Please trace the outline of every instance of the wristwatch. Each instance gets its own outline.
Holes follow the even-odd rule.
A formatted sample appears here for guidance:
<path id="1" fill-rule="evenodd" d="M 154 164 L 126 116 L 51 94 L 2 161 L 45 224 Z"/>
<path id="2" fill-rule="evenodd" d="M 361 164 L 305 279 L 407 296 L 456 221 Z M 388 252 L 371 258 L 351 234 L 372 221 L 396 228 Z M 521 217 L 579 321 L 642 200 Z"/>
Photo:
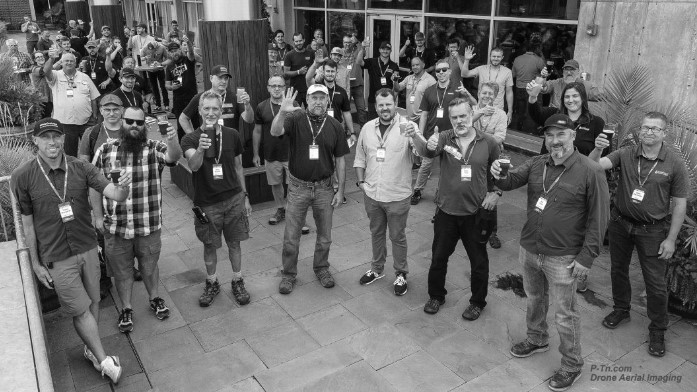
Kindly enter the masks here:
<path id="1" fill-rule="evenodd" d="M 357 181 L 356 184 L 356 186 L 360 188 L 361 184 L 363 184 L 366 182 L 364 181 Z"/>
<path id="2" fill-rule="evenodd" d="M 500 190 L 496 190 L 495 193 L 500 197 L 502 196 L 503 192 Z"/>

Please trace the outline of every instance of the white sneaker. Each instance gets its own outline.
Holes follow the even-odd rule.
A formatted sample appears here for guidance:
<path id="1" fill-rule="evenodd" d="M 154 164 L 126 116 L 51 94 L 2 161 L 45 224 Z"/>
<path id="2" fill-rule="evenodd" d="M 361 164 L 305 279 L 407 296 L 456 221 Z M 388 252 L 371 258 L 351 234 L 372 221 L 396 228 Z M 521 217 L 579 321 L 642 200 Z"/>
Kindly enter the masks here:
<path id="1" fill-rule="evenodd" d="M 119 380 L 122 373 L 122 368 L 120 365 L 118 356 L 107 356 L 105 360 L 101 364 L 101 371 L 102 377 L 106 374 L 110 378 L 114 384 L 117 384 Z"/>
<path id="2" fill-rule="evenodd" d="M 101 366 L 99 362 L 95 356 L 87 346 L 85 344 L 84 349 L 84 356 L 87 360 L 91 362 L 96 371 L 101 371 Z"/>

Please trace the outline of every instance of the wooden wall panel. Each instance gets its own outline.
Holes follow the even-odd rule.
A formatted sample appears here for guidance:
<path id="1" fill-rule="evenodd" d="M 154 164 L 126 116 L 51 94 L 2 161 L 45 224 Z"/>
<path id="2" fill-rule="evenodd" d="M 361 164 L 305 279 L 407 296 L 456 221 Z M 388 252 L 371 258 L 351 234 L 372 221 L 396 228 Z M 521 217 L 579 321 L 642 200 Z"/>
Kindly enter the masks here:
<path id="1" fill-rule="evenodd" d="M 112 35 L 118 35 L 121 39 L 125 46 L 126 41 L 123 35 L 123 28 L 124 22 L 123 13 L 121 5 L 108 5 L 106 6 L 93 6 L 92 11 L 94 31 L 97 38 L 101 38 L 101 26 L 108 25 L 111 29 Z"/>
<path id="2" fill-rule="evenodd" d="M 75 1 L 73 2 L 65 2 L 66 21 L 73 20 L 78 21 L 76 20 L 81 19 L 87 22 L 91 22 L 91 19 L 89 11 L 89 7 L 86 1 Z"/>

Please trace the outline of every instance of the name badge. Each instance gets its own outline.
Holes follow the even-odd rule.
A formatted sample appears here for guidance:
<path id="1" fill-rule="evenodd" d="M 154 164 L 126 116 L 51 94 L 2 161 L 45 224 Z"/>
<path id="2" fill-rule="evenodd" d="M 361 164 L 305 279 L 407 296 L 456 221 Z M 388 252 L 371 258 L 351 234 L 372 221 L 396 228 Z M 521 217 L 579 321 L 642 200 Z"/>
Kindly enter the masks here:
<path id="1" fill-rule="evenodd" d="M 213 179 L 215 180 L 219 180 L 223 179 L 223 169 L 222 164 L 214 164 L 213 167 Z"/>
<path id="2" fill-rule="evenodd" d="M 221 118 L 220 117 L 217 121 L 218 124 L 222 126 L 224 125 L 224 120 Z"/>
<path id="3" fill-rule="evenodd" d="M 643 200 L 645 196 L 645 190 L 644 190 L 640 188 L 635 188 L 632 193 L 631 198 L 633 203 L 638 204 L 640 204 Z"/>
<path id="4" fill-rule="evenodd" d="M 327 111 L 327 115 L 331 117 L 334 117 L 334 109 L 328 109 Z"/>
<path id="5" fill-rule="evenodd" d="M 380 80 L 382 86 L 385 86 L 387 83 L 387 78 L 385 77 L 381 77 Z"/>
<path id="6" fill-rule="evenodd" d="M 412 103 L 412 105 L 415 101 L 415 97 L 414 95 L 410 95 L 409 102 L 410 103 Z"/>
<path id="7" fill-rule="evenodd" d="M 352 64 L 348 64 L 350 65 L 347 65 L 347 69 L 350 70 L 352 70 L 353 67 Z"/>
<path id="8" fill-rule="evenodd" d="M 472 177 L 472 170 L 471 165 L 461 165 L 461 181 L 471 181 Z"/>
<path id="9" fill-rule="evenodd" d="M 94 72 L 91 72 L 91 79 L 96 79 L 97 77 L 96 72 L 92 71 Z"/>
<path id="10" fill-rule="evenodd" d="M 70 202 L 65 202 L 58 205 L 60 215 L 64 223 L 67 222 L 74 220 L 74 216 L 72 208 L 70 204 Z"/>
<path id="11" fill-rule="evenodd" d="M 377 149 L 376 158 L 377 162 L 385 162 L 386 150 L 384 147 L 380 147 Z"/>
<path id="12" fill-rule="evenodd" d="M 437 118 L 443 118 L 444 116 L 444 109 L 440 108 L 438 108 L 436 114 Z"/>
<path id="13" fill-rule="evenodd" d="M 182 76 L 178 76 L 180 77 L 177 77 L 177 82 L 181 84 L 183 80 Z"/>
<path id="14" fill-rule="evenodd" d="M 314 144 L 313 144 L 309 146 L 309 159 L 312 160 L 319 160 L 319 150 L 318 145 Z"/>
<path id="15" fill-rule="evenodd" d="M 542 212 L 546 206 L 547 202 L 547 200 L 545 197 L 541 196 L 540 196 L 535 206 L 535 211 L 539 213 L 543 213 Z"/>
<path id="16" fill-rule="evenodd" d="M 67 89 L 66 91 L 66 95 L 68 98 L 72 98 L 74 95 L 74 91 L 71 89 Z"/>

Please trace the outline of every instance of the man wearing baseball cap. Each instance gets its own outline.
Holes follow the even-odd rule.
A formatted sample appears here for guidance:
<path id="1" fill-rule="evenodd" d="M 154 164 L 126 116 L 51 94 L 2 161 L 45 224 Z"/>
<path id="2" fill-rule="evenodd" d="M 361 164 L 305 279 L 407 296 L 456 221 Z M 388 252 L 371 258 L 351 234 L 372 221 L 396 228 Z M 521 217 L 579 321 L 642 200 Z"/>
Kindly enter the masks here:
<path id="1" fill-rule="evenodd" d="M 104 95 L 113 89 L 112 80 L 109 76 L 105 64 L 105 57 L 97 52 L 99 44 L 96 40 L 87 42 L 85 46 L 88 56 L 82 58 L 81 67 L 86 75 L 88 75 L 99 91 L 100 95 Z"/>
<path id="2" fill-rule="evenodd" d="M 169 110 L 169 95 L 165 85 L 165 73 L 164 69 L 147 71 L 146 73 L 153 91 L 154 105 L 154 110 L 159 110 L 161 105 L 163 105 L 162 109 Z M 148 43 L 143 49 L 142 56 L 144 62 L 156 66 L 160 66 L 168 60 L 167 55 L 167 47 L 162 43 L 156 41 Z"/>
<path id="3" fill-rule="evenodd" d="M 378 117 L 375 105 L 377 91 L 384 88 L 393 89 L 393 85 L 394 81 L 392 76 L 399 73 L 399 67 L 397 63 L 391 60 L 390 56 L 392 49 L 390 42 L 383 41 L 380 45 L 379 49 L 380 55 L 378 58 L 368 58 L 364 59 L 364 68 L 368 71 L 369 79 L 368 114 L 367 120 L 369 121 Z"/>
<path id="4" fill-rule="evenodd" d="M 173 103 L 171 111 L 178 120 L 183 111 L 197 93 L 197 89 L 195 69 L 196 62 L 201 60 L 199 56 L 195 54 L 193 46 L 184 35 L 182 44 L 171 42 L 168 45 L 168 52 L 171 62 L 165 67 L 165 85 L 167 89 L 172 91 Z M 179 120 L 178 135 L 180 140 L 186 134 L 180 121 Z"/>
<path id="5" fill-rule="evenodd" d="M 141 56 L 144 56 L 143 51 L 146 46 L 150 43 L 156 42 L 154 38 L 148 34 L 147 30 L 147 26 L 145 23 L 141 23 L 136 26 L 136 34 L 129 39 L 127 46 L 128 49 L 132 50 L 132 56 L 136 61 L 136 65 L 139 66 L 141 65 Z"/>
<path id="6" fill-rule="evenodd" d="M 139 107 L 144 109 L 148 108 L 142 94 L 135 90 L 135 86 L 137 78 L 138 77 L 135 71 L 131 68 L 123 68 L 119 73 L 120 87 L 112 91 L 111 93 L 117 96 L 122 101 L 125 108 L 130 107 Z"/>
<path id="7" fill-rule="evenodd" d="M 283 270 L 279 290 L 280 294 L 290 294 L 295 286 L 301 229 L 305 222 L 308 208 L 312 207 L 317 229 L 317 236 L 314 254 L 313 269 L 322 286 L 326 288 L 332 288 L 335 282 L 328 269 L 329 265 L 328 259 L 331 242 L 332 217 L 334 209 L 342 204 L 345 183 L 345 165 L 344 156 L 350 152 L 342 125 L 334 118 L 326 114 L 329 101 L 327 86 L 315 84 L 307 88 L 307 109 L 303 110 L 293 104 L 298 94 L 293 88 L 289 88 L 284 97 L 278 114 L 273 120 L 270 132 L 272 136 L 289 138 L 289 179 L 282 261 Z M 338 189 L 335 194 L 332 185 L 332 175 L 336 169 L 338 176 Z"/>
<path id="8" fill-rule="evenodd" d="M 121 170 L 118 183 L 110 183 L 92 164 L 67 155 L 63 152 L 64 134 L 63 126 L 57 119 L 47 118 L 34 123 L 33 141 L 38 150 L 36 158 L 24 163 L 12 173 L 11 184 L 18 203 L 34 272 L 41 284 L 56 291 L 64 311 L 72 317 L 75 328 L 85 345 L 83 354 L 96 370 L 109 377 L 114 383 L 118 382 L 122 372 L 118 357 L 106 355 L 100 339 L 97 321 L 99 317 L 99 280 L 100 274 L 96 240 L 92 223 L 87 188 L 91 188 L 113 200 L 123 201 L 127 198 L 131 175 Z"/>
<path id="9" fill-rule="evenodd" d="M 228 89 L 229 81 L 232 76 L 229 72 L 228 67 L 223 65 L 215 65 L 211 71 L 210 79 L 212 87 L 210 91 L 214 92 L 221 96 L 223 104 L 222 109 L 222 113 L 218 121 L 220 125 L 235 129 L 241 129 L 240 118 L 250 124 L 254 124 L 254 111 L 251 105 L 251 100 L 249 94 L 245 91 L 241 91 L 239 96 Z M 202 123 L 199 108 L 200 99 L 203 93 L 199 93 L 194 96 L 180 115 L 179 122 L 184 132 L 188 134 L 199 128 Z"/>
<path id="10" fill-rule="evenodd" d="M 527 339 L 513 345 L 510 351 L 513 356 L 523 358 L 549 349 L 549 335 L 547 329 L 547 311 L 551 302 L 556 310 L 555 320 L 560 339 L 561 366 L 549 380 L 550 390 L 561 391 L 567 389 L 580 377 L 583 361 L 580 343 L 580 318 L 575 296 L 577 277 L 587 276 L 594 259 L 599 255 L 605 231 L 609 220 L 609 195 L 608 186 L 603 168 L 597 163 L 575 150 L 573 143 L 575 136 L 573 121 L 565 114 L 555 114 L 547 119 L 544 126 L 545 143 L 550 153 L 534 157 L 502 177 L 500 160 L 493 161 L 491 174 L 497 179 L 496 185 L 505 192 L 528 184 L 528 218 L 522 230 L 519 255 L 527 300 Z"/>
<path id="11" fill-rule="evenodd" d="M 573 59 L 566 61 L 563 67 L 563 77 L 550 81 L 545 81 L 542 91 L 543 94 L 552 94 L 549 107 L 562 108 L 562 94 L 565 86 L 570 83 L 575 82 L 583 83 L 587 93 L 589 101 L 598 101 L 600 94 L 598 88 L 587 80 L 580 79 L 580 66 L 577 60 Z M 545 78 L 549 76 L 547 68 L 543 68 L 541 75 Z"/>

